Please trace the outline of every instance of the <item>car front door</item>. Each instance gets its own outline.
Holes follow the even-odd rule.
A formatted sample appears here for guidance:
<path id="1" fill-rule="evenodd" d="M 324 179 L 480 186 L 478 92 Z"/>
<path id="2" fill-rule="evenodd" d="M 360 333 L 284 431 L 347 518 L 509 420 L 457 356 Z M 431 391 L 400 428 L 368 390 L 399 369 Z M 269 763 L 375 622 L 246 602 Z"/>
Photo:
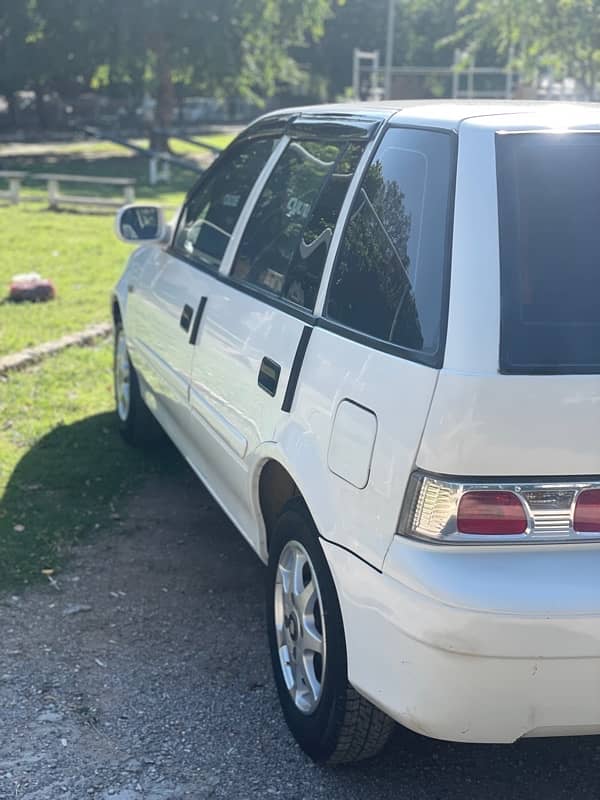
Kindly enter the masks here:
<path id="1" fill-rule="evenodd" d="M 268 159 L 275 140 L 271 137 L 243 139 L 235 143 L 218 160 L 190 193 L 183 208 L 171 246 L 167 248 L 154 247 L 145 262 L 143 274 L 129 301 L 134 307 L 132 331 L 127 332 L 138 364 L 150 390 L 149 402 L 162 423 L 179 445 L 186 438 L 189 419 L 188 391 L 194 347 L 204 309 L 216 283 L 213 277 L 218 271 L 234 228 L 252 187 Z"/>

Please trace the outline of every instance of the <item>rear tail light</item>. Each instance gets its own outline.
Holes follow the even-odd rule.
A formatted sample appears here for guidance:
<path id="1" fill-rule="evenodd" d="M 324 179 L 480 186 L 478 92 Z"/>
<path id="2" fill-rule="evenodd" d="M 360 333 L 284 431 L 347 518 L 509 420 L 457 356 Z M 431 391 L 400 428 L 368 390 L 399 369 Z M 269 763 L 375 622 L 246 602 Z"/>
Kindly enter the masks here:
<path id="1" fill-rule="evenodd" d="M 574 529 L 578 532 L 596 532 L 600 531 L 600 489 L 590 489 L 581 491 L 576 501 L 574 513 Z"/>
<path id="2" fill-rule="evenodd" d="M 464 543 L 562 542 L 600 539 L 600 482 L 521 482 L 507 481 L 488 483 L 440 478 L 417 471 L 411 477 L 399 523 L 398 534 L 433 541 Z"/>
<path id="3" fill-rule="evenodd" d="M 459 500 L 457 514 L 457 531 L 465 534 L 496 535 L 511 535 L 522 534 L 527 530 L 528 522 L 524 508 L 518 496 L 512 492 L 508 491 L 466 491 Z"/>

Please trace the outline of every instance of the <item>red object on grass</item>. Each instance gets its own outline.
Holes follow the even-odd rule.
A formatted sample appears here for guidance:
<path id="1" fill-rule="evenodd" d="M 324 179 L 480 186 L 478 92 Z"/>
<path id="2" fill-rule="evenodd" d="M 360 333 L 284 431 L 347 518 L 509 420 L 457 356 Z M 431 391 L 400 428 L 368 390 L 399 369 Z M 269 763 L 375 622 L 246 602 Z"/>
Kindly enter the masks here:
<path id="1" fill-rule="evenodd" d="M 16 302 L 44 302 L 52 299 L 56 296 L 55 288 L 50 280 L 41 278 L 38 274 L 29 274 L 14 277 L 10 285 L 9 292 L 9 300 Z"/>

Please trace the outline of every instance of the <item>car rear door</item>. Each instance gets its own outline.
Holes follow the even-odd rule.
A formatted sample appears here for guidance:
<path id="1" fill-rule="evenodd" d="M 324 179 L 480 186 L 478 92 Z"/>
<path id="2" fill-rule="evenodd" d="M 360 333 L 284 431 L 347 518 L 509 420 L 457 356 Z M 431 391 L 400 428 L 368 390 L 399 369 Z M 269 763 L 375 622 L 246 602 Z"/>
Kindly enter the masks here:
<path id="1" fill-rule="evenodd" d="M 198 450 L 198 468 L 243 531 L 251 531 L 256 527 L 249 494 L 247 457 L 263 442 L 272 440 L 279 416 L 289 411 L 291 375 L 296 354 L 306 346 L 308 333 L 314 323 L 314 308 L 326 259 L 342 204 L 357 164 L 381 120 L 301 117 L 289 125 L 281 155 L 269 175 L 263 175 L 248 204 L 248 219 L 240 220 L 239 243 L 230 265 L 224 265 L 219 285 L 206 308 L 202 331 L 194 356 L 190 394 L 191 413 L 204 424 L 195 434 L 206 437 Z"/>
<path id="2" fill-rule="evenodd" d="M 400 508 L 430 407 L 444 351 L 450 263 L 449 259 L 455 163 L 456 136 L 452 132 L 393 126 L 385 130 L 353 200 L 327 287 L 323 286 L 316 309 L 321 313 L 312 335 L 291 419 L 276 432 L 277 442 L 290 439 L 290 425 L 304 432 L 302 440 L 314 446 L 312 473 L 319 469 L 320 482 L 305 480 L 312 493 L 306 500 L 314 508 L 323 537 L 342 545 L 380 569 L 397 525 Z M 325 513 L 319 515 L 321 498 L 326 497 Z"/>
<path id="3" fill-rule="evenodd" d="M 183 208 L 171 246 L 167 249 L 155 247 L 145 260 L 143 272 L 130 297 L 133 323 L 128 335 L 135 354 L 135 359 L 151 391 L 150 402 L 161 421 L 175 438 L 186 433 L 189 422 L 188 392 L 193 353 L 203 311 L 214 286 L 218 285 L 213 276 L 217 274 L 234 228 L 254 183 L 265 165 L 278 137 L 268 136 L 243 138 L 231 146 L 208 171 L 190 193 Z"/>

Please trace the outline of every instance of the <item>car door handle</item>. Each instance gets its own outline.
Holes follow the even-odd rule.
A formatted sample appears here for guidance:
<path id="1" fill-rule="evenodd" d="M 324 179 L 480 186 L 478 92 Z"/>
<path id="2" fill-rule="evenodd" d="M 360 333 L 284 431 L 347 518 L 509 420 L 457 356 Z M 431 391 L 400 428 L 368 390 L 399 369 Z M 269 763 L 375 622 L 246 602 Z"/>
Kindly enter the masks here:
<path id="1" fill-rule="evenodd" d="M 186 304 L 183 309 L 180 319 L 180 325 L 183 330 L 187 332 L 189 330 L 194 312 L 193 308 Z"/>
<path id="2" fill-rule="evenodd" d="M 207 296 L 203 296 L 200 300 L 196 313 L 193 324 L 189 340 L 189 344 L 196 345 L 199 329 L 200 324 L 204 311 L 207 300 Z"/>
<path id="3" fill-rule="evenodd" d="M 266 357 L 264 357 L 261 364 L 258 376 L 258 385 L 271 396 L 275 396 L 277 389 L 281 368 L 279 364 Z"/>

